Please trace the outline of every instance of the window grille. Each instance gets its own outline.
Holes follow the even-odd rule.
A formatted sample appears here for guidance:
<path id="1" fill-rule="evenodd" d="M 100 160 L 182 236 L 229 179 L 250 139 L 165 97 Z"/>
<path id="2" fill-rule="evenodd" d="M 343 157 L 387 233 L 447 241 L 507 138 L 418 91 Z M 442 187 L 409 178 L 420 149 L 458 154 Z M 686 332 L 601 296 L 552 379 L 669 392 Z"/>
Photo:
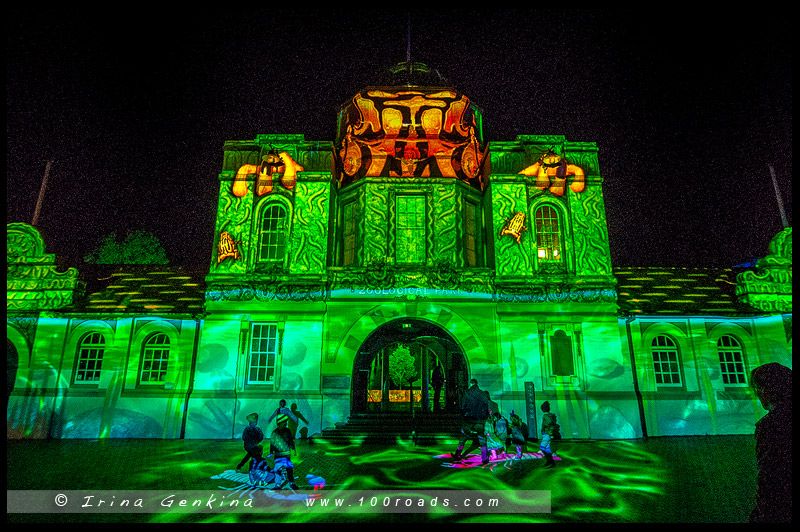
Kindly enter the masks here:
<path id="1" fill-rule="evenodd" d="M 269 384 L 273 383 L 274 379 L 279 346 L 278 345 L 278 329 L 276 324 L 262 323 L 252 324 L 250 344 L 248 371 L 248 383 Z"/>
<path id="2" fill-rule="evenodd" d="M 288 226 L 287 221 L 286 210 L 281 204 L 273 204 L 266 207 L 262 213 L 260 233 L 260 238 L 259 261 L 266 262 L 283 262 L 286 250 L 286 235 Z"/>
<path id="3" fill-rule="evenodd" d="M 653 339 L 651 347 L 651 351 L 653 358 L 656 383 L 660 385 L 681 386 L 681 379 L 677 344 L 669 337 L 664 335 L 660 335 Z"/>
<path id="4" fill-rule="evenodd" d="M 140 380 L 141 383 L 163 383 L 166 377 L 170 346 L 168 335 L 162 333 L 158 333 L 148 338 L 143 347 L 141 375 Z"/>
<path id="5" fill-rule="evenodd" d="M 93 383 L 99 381 L 105 347 L 105 340 L 103 335 L 99 333 L 90 333 L 84 337 L 80 343 L 79 350 L 77 368 L 75 375 L 75 383 Z"/>

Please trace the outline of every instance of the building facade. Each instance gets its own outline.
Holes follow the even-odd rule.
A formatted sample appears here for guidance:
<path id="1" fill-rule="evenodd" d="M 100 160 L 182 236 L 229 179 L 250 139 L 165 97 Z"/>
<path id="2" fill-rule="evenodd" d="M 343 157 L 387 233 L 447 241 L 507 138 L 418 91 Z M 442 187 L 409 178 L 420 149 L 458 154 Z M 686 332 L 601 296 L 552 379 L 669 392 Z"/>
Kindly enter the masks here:
<path id="1" fill-rule="evenodd" d="M 749 373 L 754 367 L 773 360 L 791 367 L 791 227 L 777 235 L 754 271 L 612 266 L 597 145 L 554 135 L 524 135 L 514 140 L 489 142 L 483 135 L 481 110 L 425 65 L 405 63 L 394 68 L 389 79 L 361 91 L 338 112 L 338 133 L 333 141 L 308 141 L 301 135 L 259 135 L 255 140 L 225 142 L 211 266 L 200 274 L 175 268 L 132 268 L 111 273 L 103 286 L 84 288 L 76 271 L 57 272 L 37 230 L 23 224 L 8 224 L 7 345 L 9 356 L 8 437 L 82 437 L 237 438 L 250 412 L 271 413 L 281 398 L 302 414 L 301 435 L 312 435 L 356 415 L 457 413 L 458 397 L 475 377 L 505 414 L 515 411 L 535 427 L 537 406 L 548 399 L 559 418 L 565 438 L 623 439 L 646 436 L 750 433 L 763 411 L 749 388 Z"/>

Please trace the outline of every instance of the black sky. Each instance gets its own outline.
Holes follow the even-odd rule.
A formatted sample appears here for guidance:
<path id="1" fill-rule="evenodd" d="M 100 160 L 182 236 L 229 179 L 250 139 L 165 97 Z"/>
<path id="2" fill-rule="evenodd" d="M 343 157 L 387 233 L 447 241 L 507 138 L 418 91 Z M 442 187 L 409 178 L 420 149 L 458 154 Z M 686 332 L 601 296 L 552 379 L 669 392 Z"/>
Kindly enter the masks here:
<path id="1" fill-rule="evenodd" d="M 47 159 L 54 160 L 38 224 L 48 248 L 74 267 L 108 233 L 144 228 L 159 236 L 174 264 L 197 265 L 210 262 L 223 143 L 227 140 L 251 140 L 264 133 L 303 133 L 307 140 L 333 140 L 336 109 L 388 67 L 407 58 L 408 10 L 256 10 L 238 4 L 225 11 L 178 14 L 155 12 L 106 16 L 84 9 L 11 9 L 7 15 L 7 222 L 31 222 Z M 592 141 L 598 144 L 613 262 L 618 265 L 665 266 L 730 266 L 764 255 L 770 239 L 783 227 L 767 164 L 774 166 L 790 224 L 792 212 L 792 63 L 789 18 L 781 14 L 650 8 L 634 11 L 478 10 L 411 11 L 411 58 L 432 65 L 483 110 L 487 140 L 514 140 L 518 134 L 562 134 L 572 141 Z"/>

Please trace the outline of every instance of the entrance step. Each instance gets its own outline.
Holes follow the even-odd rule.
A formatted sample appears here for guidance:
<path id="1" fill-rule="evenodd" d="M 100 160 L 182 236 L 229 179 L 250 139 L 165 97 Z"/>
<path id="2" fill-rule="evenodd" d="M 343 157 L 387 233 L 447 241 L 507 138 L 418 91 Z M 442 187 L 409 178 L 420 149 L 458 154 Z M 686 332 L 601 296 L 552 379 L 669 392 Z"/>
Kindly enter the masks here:
<path id="1" fill-rule="evenodd" d="M 434 445 L 457 442 L 460 432 L 462 416 L 451 414 L 418 414 L 413 416 L 403 413 L 352 414 L 346 423 L 337 423 L 335 427 L 330 427 L 323 430 L 321 434 L 313 437 L 314 440 L 335 443 L 375 443 L 388 444 L 402 442 L 412 443 L 418 445 Z"/>

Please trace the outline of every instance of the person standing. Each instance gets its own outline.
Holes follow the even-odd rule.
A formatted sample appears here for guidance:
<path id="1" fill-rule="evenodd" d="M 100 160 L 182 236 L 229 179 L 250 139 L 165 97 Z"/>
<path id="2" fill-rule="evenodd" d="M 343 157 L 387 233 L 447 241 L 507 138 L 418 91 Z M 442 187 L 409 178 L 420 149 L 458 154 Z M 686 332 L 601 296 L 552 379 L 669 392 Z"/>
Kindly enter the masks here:
<path id="1" fill-rule="evenodd" d="M 253 455 L 252 453 L 254 449 L 264 438 L 263 432 L 258 426 L 258 421 L 259 417 L 257 413 L 251 413 L 246 418 L 249 424 L 243 431 L 241 439 L 242 437 L 246 454 L 245 456 L 236 467 L 237 471 L 241 470 L 248 461 Z"/>
<path id="2" fill-rule="evenodd" d="M 431 382 L 434 389 L 434 412 L 440 412 L 440 403 L 441 391 L 443 387 L 445 382 L 444 375 L 442 371 L 440 366 L 437 364 L 434 369 L 432 375 Z"/>
<path id="3" fill-rule="evenodd" d="M 511 416 L 511 442 L 516 448 L 516 459 L 521 459 L 523 451 L 526 450 L 525 448 L 528 436 L 528 430 L 527 426 L 518 415 L 517 416 L 512 409 Z"/>
<path id="4" fill-rule="evenodd" d="M 480 389 L 476 379 L 471 379 L 469 388 L 463 398 L 461 408 L 464 416 L 457 451 L 453 455 L 454 461 L 459 461 L 463 458 L 462 451 L 467 440 L 471 440 L 480 447 L 482 462 L 485 466 L 489 461 L 485 428 L 485 421 L 489 416 L 489 402 L 488 393 Z"/>
<path id="5" fill-rule="evenodd" d="M 500 458 L 502 454 L 505 454 L 506 446 L 506 441 L 508 437 L 508 421 L 497 411 L 492 411 L 485 424 L 487 437 L 487 446 L 491 454 L 491 459 L 496 460 Z"/>
<path id="6" fill-rule="evenodd" d="M 553 452 L 551 446 L 553 439 L 560 439 L 560 430 L 555 414 L 550 412 L 550 403 L 546 401 L 540 406 L 543 413 L 542 426 L 541 431 L 542 435 L 542 439 L 540 443 L 540 448 L 546 459 L 545 468 L 551 468 L 555 466 L 555 462 L 553 458 Z"/>
<path id="7" fill-rule="evenodd" d="M 290 409 L 286 407 L 286 399 L 280 399 L 278 407 L 270 416 L 267 420 L 267 424 L 280 415 L 285 415 L 288 419 L 290 419 L 296 423 L 298 422 L 298 418 Z"/>
<path id="8" fill-rule="evenodd" d="M 749 516 L 749 521 L 753 523 L 768 523 L 791 522 L 792 516 L 792 369 L 777 363 L 768 363 L 754 369 L 751 373 L 751 384 L 764 409 L 768 411 L 755 425 L 757 476 L 756 504 Z"/>
<path id="9" fill-rule="evenodd" d="M 294 465 L 291 460 L 291 454 L 296 451 L 294 439 L 290 431 L 287 426 L 289 417 L 281 413 L 276 417 L 277 427 L 272 433 L 270 440 L 270 454 L 272 454 L 274 459 L 273 467 L 275 474 L 281 474 L 288 483 L 291 489 L 297 489 L 297 485 L 295 484 L 293 471 Z M 279 489 L 284 486 L 282 482 L 276 487 Z"/>

